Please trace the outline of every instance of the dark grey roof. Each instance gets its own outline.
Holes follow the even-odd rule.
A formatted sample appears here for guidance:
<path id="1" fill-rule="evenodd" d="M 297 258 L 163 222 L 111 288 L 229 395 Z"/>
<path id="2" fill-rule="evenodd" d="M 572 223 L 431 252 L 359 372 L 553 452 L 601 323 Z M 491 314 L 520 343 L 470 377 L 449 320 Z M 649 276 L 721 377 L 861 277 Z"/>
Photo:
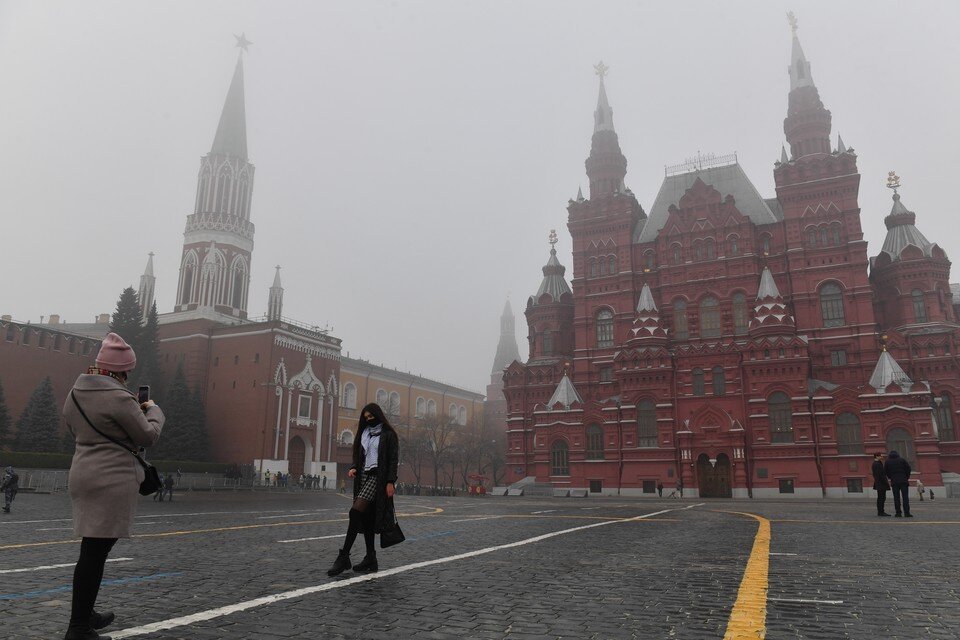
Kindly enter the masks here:
<path id="1" fill-rule="evenodd" d="M 881 253 L 887 253 L 893 261 L 899 260 L 902 251 L 911 245 L 921 250 L 924 256 L 931 257 L 934 245 L 915 226 L 915 215 L 902 204 L 899 194 L 894 194 L 894 203 L 890 213 L 887 218 L 888 231 L 881 249 Z"/>
<path id="2" fill-rule="evenodd" d="M 654 241 L 667 221 L 670 205 L 678 205 L 681 198 L 699 177 L 704 183 L 714 187 L 724 198 L 728 195 L 732 195 L 738 210 L 756 224 L 766 224 L 777 222 L 782 216 L 782 211 L 777 215 L 768 203 L 759 193 L 738 163 L 708 168 L 665 177 L 645 224 L 636 228 L 634 239 L 634 243 L 644 243 Z"/>
<path id="3" fill-rule="evenodd" d="M 213 144 L 210 153 L 234 156 L 247 161 L 247 148 L 245 116 L 244 86 L 242 56 L 238 60 L 228 93 L 225 102 Z"/>

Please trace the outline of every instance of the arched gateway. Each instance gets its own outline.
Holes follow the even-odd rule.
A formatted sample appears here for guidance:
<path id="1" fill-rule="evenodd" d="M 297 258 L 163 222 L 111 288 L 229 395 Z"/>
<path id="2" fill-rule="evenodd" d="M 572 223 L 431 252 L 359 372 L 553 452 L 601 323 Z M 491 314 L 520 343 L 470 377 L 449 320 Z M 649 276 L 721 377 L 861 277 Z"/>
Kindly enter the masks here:
<path id="1" fill-rule="evenodd" d="M 288 467 L 289 473 L 292 478 L 297 478 L 304 473 L 305 453 L 305 443 L 298 435 L 290 440 L 288 456 Z"/>
<path id="2" fill-rule="evenodd" d="M 717 455 L 713 464 L 708 454 L 704 453 L 697 458 L 697 474 L 700 497 L 732 498 L 731 465 L 728 455 L 722 453 Z"/>

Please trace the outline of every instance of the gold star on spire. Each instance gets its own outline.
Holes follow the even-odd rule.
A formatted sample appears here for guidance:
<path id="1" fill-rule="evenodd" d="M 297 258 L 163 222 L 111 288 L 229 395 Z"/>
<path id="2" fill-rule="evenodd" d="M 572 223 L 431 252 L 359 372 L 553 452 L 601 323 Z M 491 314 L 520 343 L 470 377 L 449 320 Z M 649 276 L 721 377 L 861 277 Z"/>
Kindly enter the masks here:
<path id="1" fill-rule="evenodd" d="M 246 39 L 245 33 L 240 34 L 238 37 L 235 33 L 234 36 L 237 41 L 235 46 L 241 48 L 243 52 L 248 52 L 248 46 L 254 43 Z"/>
<path id="2" fill-rule="evenodd" d="M 596 75 L 600 77 L 601 81 L 602 81 L 604 77 L 608 74 L 610 67 L 604 64 L 602 59 L 598 64 L 594 65 Z"/>

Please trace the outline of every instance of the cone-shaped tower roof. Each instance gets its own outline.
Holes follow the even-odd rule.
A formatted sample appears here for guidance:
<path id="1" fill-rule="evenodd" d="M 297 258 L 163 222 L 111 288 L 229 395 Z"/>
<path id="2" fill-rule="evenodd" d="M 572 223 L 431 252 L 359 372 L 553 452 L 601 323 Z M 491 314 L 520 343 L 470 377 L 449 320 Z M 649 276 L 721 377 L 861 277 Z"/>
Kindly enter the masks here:
<path id="1" fill-rule="evenodd" d="M 630 341 L 656 339 L 660 342 L 666 342 L 667 334 L 661 324 L 658 310 L 649 285 L 645 283 L 641 292 L 636 309 L 637 314 L 631 330 L 632 336 Z"/>
<path id="2" fill-rule="evenodd" d="M 565 372 L 555 391 L 547 404 L 549 409 L 559 402 L 564 409 L 568 409 L 576 402 L 582 404 L 582 399 L 572 382 Z"/>
<path id="3" fill-rule="evenodd" d="M 869 381 L 870 386 L 874 388 L 877 393 L 883 393 L 890 384 L 894 383 L 898 384 L 901 388 L 909 388 L 912 384 L 911 380 L 889 352 L 884 348 Z"/>
<path id="4" fill-rule="evenodd" d="M 899 179 L 898 177 L 893 197 L 893 203 L 890 213 L 884 220 L 888 231 L 881 249 L 881 253 L 887 253 L 892 261 L 899 260 L 903 251 L 910 246 L 918 247 L 926 257 L 932 257 L 935 244 L 929 241 L 916 226 L 916 214 L 910 210 L 902 203 L 900 195 L 896 191 L 899 187 Z"/>
<path id="5" fill-rule="evenodd" d="M 752 335 L 761 334 L 782 334 L 795 332 L 795 320 L 788 310 L 769 267 L 764 267 L 761 276 L 754 313 L 749 325 L 749 331 Z"/>
<path id="6" fill-rule="evenodd" d="M 815 86 L 810 69 L 810 63 L 806 58 L 794 27 L 793 35 L 791 57 L 791 63 L 788 70 L 791 82 L 791 90 L 806 86 Z"/>
<path id="7" fill-rule="evenodd" d="M 275 277 L 272 286 L 274 288 L 282 288 L 280 273 L 281 268 L 278 264 L 275 268 Z"/>
<path id="8" fill-rule="evenodd" d="M 558 260 L 555 247 L 557 240 L 557 236 L 555 230 L 551 230 L 550 239 L 551 248 L 550 251 L 550 256 L 547 263 L 542 269 L 544 277 L 538 290 L 533 300 L 533 304 L 539 304 L 541 297 L 545 294 L 549 294 L 554 302 L 558 302 L 564 294 L 570 294 L 572 297 L 572 291 L 565 279 L 565 268 Z"/>
<path id="9" fill-rule="evenodd" d="M 246 136 L 243 62 L 242 53 L 238 59 L 222 112 L 213 144 L 211 149 L 211 153 L 238 157 L 247 161 L 247 143 Z"/>
<path id="10" fill-rule="evenodd" d="M 515 319 L 509 299 L 507 299 L 501 317 L 501 331 L 496 353 L 491 373 L 496 374 L 502 373 L 512 362 L 520 360 L 519 351 L 515 331 Z"/>
<path id="11" fill-rule="evenodd" d="M 606 66 L 602 62 L 597 66 L 600 77 L 598 101 L 595 113 L 595 125 L 594 132 L 607 130 L 608 131 L 615 131 L 613 121 L 613 111 L 609 103 L 605 89 L 604 78 L 606 71 Z"/>
<path id="12" fill-rule="evenodd" d="M 153 259 L 154 253 L 150 251 L 148 255 L 148 260 L 146 265 L 145 270 L 143 275 L 149 277 L 154 277 L 154 270 Z"/>

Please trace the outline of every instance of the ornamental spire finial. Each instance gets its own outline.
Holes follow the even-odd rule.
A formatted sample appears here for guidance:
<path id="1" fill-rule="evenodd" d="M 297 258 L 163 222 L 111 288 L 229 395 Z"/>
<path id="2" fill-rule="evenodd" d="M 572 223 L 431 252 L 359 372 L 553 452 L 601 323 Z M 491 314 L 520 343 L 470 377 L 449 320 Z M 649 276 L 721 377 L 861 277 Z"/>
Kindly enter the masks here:
<path id="1" fill-rule="evenodd" d="M 235 46 L 239 48 L 244 52 L 248 52 L 248 46 L 254 43 L 246 39 L 245 33 L 240 34 L 238 37 L 235 33 L 234 36 L 237 41 Z"/>
<path id="2" fill-rule="evenodd" d="M 895 198 L 899 197 L 898 196 L 898 190 L 901 186 L 900 177 L 895 171 L 889 171 L 887 179 L 887 188 L 893 189 Z"/>
<path id="3" fill-rule="evenodd" d="M 551 249 L 554 249 L 555 245 L 558 241 L 558 236 L 555 229 L 551 229 L 548 239 L 549 244 L 551 245 Z"/>
<path id="4" fill-rule="evenodd" d="M 786 15 L 792 32 L 793 37 L 797 35 L 798 27 L 798 20 L 796 16 L 793 11 L 788 11 Z"/>
<path id="5" fill-rule="evenodd" d="M 604 64 L 602 59 L 598 64 L 594 65 L 596 75 L 600 77 L 602 83 L 604 78 L 608 73 L 610 67 Z"/>

